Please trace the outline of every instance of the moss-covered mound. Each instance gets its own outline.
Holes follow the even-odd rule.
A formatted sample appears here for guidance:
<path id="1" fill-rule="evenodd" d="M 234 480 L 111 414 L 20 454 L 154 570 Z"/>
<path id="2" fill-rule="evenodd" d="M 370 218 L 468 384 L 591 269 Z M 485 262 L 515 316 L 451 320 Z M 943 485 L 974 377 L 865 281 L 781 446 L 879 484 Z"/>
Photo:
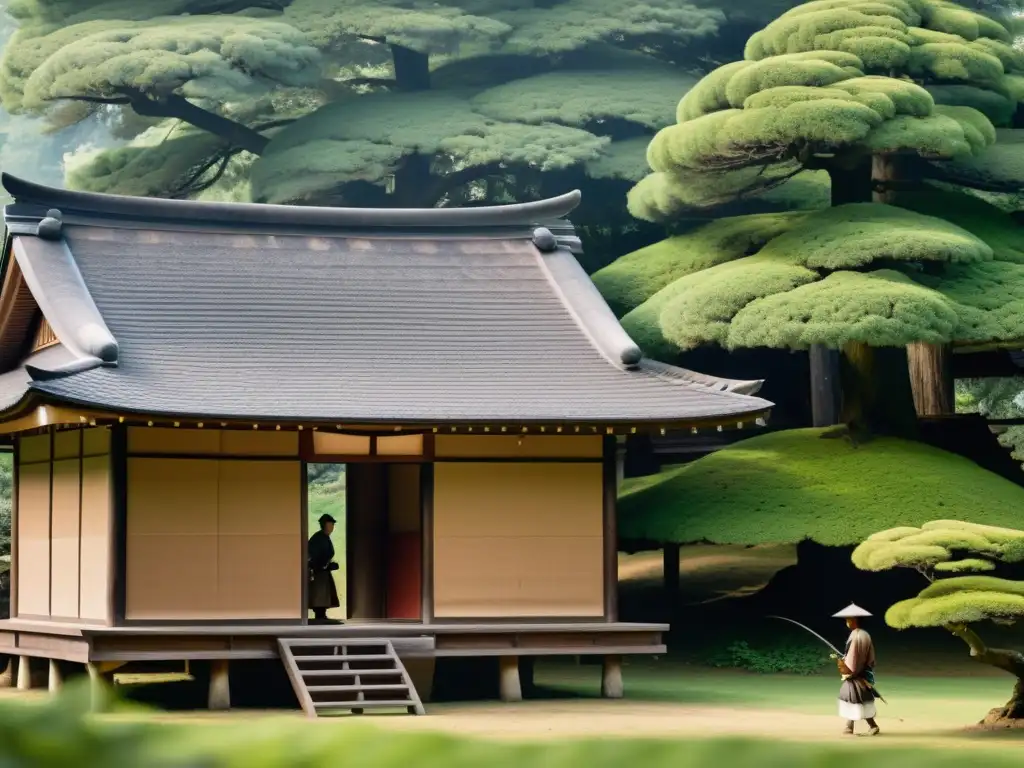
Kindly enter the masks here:
<path id="1" fill-rule="evenodd" d="M 902 526 L 919 526 L 934 519 L 949 518 L 1012 528 L 1020 526 L 1024 489 L 961 457 L 920 443 L 892 438 L 878 438 L 856 446 L 844 437 L 829 436 L 828 429 L 802 429 L 769 434 L 743 441 L 685 466 L 625 482 L 619 501 L 619 535 L 622 540 L 689 543 L 753 544 L 798 542 L 807 538 L 832 546 L 857 544 L 880 530 Z"/>

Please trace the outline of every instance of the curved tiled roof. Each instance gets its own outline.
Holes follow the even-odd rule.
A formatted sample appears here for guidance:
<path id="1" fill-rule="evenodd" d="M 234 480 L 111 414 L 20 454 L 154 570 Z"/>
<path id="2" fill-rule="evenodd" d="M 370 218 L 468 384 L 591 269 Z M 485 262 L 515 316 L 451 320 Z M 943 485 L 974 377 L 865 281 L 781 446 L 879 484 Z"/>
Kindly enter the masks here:
<path id="1" fill-rule="evenodd" d="M 60 339 L 76 358 L 53 371 L 32 367 L 28 391 L 55 400 L 117 412 L 205 418 L 419 424 L 731 422 L 764 414 L 772 404 L 751 395 L 760 383 L 716 379 L 644 359 L 565 245 L 574 243 L 566 223 L 535 233 L 535 224 L 569 212 L 579 195 L 521 205 L 459 210 L 384 211 L 143 200 L 51 190 L 4 177 L 17 202 L 6 211 L 15 257 L 33 271 L 32 290 Z"/>

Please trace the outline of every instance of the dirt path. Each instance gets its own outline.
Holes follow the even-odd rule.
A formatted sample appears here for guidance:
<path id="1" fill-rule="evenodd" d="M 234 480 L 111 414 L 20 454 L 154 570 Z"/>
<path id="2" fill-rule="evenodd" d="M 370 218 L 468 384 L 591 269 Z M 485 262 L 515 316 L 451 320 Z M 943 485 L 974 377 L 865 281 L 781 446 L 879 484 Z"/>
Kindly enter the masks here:
<path id="1" fill-rule="evenodd" d="M 782 710 L 624 701 L 576 700 L 572 701 L 532 701 L 515 704 L 491 703 L 428 705 L 428 716 L 327 717 L 308 722 L 300 712 L 251 710 L 172 712 L 103 716 L 112 719 L 135 719 L 141 717 L 159 722 L 204 725 L 243 725 L 258 729 L 260 721 L 307 723 L 312 727 L 344 727 L 349 724 L 368 724 L 397 731 L 435 732 L 486 739 L 525 741 L 603 737 L 664 739 L 737 737 L 783 739 L 789 741 L 849 744 L 868 749 L 877 744 L 936 745 L 952 748 L 1024 748 L 1024 733 L 973 733 L 965 724 L 963 706 L 954 716 L 931 713 L 915 718 L 878 718 L 884 733 L 877 737 L 862 735 L 863 723 L 858 726 L 859 737 L 843 736 L 839 717 Z M 24 693 L 6 690 L 0 692 L 0 700 L 18 697 L 24 700 L 43 700 L 45 692 Z"/>
<path id="2" fill-rule="evenodd" d="M 934 745 L 937 740 L 949 748 L 1022 747 L 1024 742 L 1013 734 L 972 733 L 960 723 L 952 724 L 932 720 L 906 721 L 878 719 L 884 733 L 875 738 L 862 734 L 853 738 L 843 735 L 840 718 L 783 711 L 628 702 L 578 701 L 570 702 L 527 702 L 520 704 L 430 705 L 427 717 L 390 716 L 322 718 L 310 724 L 316 727 L 338 727 L 348 723 L 369 723 L 397 731 L 426 731 L 489 739 L 525 741 L 603 737 L 614 738 L 653 738 L 657 739 L 735 737 L 769 738 L 805 742 L 844 743 L 868 746 L 873 744 Z M 283 715 L 279 712 L 218 713 L 200 712 L 153 715 L 158 721 L 214 724 L 262 717 L 300 719 L 300 714 Z"/>

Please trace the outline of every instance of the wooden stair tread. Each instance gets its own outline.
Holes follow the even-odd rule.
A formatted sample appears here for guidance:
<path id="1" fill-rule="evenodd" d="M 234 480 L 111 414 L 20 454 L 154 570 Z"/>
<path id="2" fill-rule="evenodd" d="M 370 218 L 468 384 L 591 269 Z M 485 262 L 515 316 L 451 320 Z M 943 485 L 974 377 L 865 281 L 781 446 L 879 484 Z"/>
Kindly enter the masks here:
<path id="1" fill-rule="evenodd" d="M 314 702 L 315 709 L 344 709 L 397 708 L 401 707 L 403 708 L 415 706 L 417 702 L 410 699 L 406 700 L 378 700 L 327 702 Z"/>
<path id="2" fill-rule="evenodd" d="M 350 677 L 358 675 L 375 676 L 386 676 L 384 675 L 399 676 L 402 674 L 400 669 L 390 668 L 392 669 L 330 669 L 300 670 L 303 677 Z"/>
<path id="3" fill-rule="evenodd" d="M 350 656 L 340 655 L 331 655 L 325 652 L 323 655 L 303 656 L 293 656 L 297 662 L 387 662 L 393 658 L 385 653 L 379 653 Z"/>
<path id="4" fill-rule="evenodd" d="M 405 690 L 408 688 L 403 684 L 371 684 L 373 685 L 313 686 L 307 686 L 307 690 L 311 693 L 328 692 L 347 692 L 401 690 Z"/>

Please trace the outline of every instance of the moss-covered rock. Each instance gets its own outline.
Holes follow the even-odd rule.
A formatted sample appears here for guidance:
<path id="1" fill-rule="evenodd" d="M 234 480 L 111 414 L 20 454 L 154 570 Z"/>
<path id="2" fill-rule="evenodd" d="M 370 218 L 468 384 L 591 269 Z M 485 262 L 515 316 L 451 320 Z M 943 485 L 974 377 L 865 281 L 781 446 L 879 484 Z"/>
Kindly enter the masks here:
<path id="1" fill-rule="evenodd" d="M 826 545 L 856 545 L 876 532 L 897 526 L 919 526 L 938 518 L 956 518 L 1009 528 L 1019 525 L 1024 489 L 960 457 L 920 443 L 893 438 L 879 438 L 857 445 L 827 429 L 801 429 L 767 434 L 737 443 L 694 462 L 648 477 L 625 481 L 619 500 L 619 535 L 623 540 L 689 543 L 753 544 L 798 542 L 807 538 Z"/>

